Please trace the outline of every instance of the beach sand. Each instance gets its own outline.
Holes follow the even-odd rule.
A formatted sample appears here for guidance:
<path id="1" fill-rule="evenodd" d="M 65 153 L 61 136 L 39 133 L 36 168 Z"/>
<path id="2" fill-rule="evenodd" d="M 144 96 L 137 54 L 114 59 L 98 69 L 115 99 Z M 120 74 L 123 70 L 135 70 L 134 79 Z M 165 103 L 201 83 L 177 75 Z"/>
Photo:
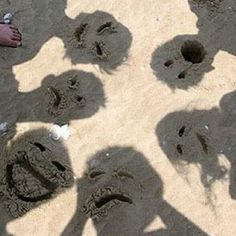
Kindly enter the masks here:
<path id="1" fill-rule="evenodd" d="M 130 236 L 173 235 L 177 236 L 192 235 L 232 236 L 236 234 L 236 226 L 232 223 L 236 216 L 236 161 L 235 151 L 236 105 L 235 101 L 236 77 L 236 27 L 236 4 L 234 0 L 168 0 L 125 1 L 109 0 L 90 1 L 86 0 L 23 0 L 15 1 L 1 0 L 0 13 L 13 12 L 14 18 L 13 23 L 18 26 L 23 36 L 22 48 L 0 48 L 0 123 L 9 122 L 7 133 L 1 133 L 0 188 L 0 235 L 42 236 L 71 235 Z M 69 124 L 70 136 L 67 140 L 53 140 L 49 132 L 53 124 Z"/>

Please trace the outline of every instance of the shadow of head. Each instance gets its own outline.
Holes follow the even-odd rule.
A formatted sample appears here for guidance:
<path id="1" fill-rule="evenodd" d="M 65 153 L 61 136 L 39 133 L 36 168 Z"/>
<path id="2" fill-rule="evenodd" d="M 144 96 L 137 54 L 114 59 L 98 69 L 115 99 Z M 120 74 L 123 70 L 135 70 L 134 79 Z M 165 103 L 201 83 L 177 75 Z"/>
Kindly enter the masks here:
<path id="1" fill-rule="evenodd" d="M 123 236 L 137 235 L 207 235 L 186 218 L 177 211 L 163 199 L 163 183 L 160 177 L 150 165 L 147 159 L 139 152 L 130 147 L 113 146 L 98 152 L 89 159 L 83 177 L 78 180 L 77 185 L 78 196 L 76 213 L 62 235 L 82 235 L 87 218 L 92 218 L 95 227 L 98 235 L 125 235 Z M 156 216 L 160 217 L 165 226 L 152 231 L 146 231 L 147 227 L 152 223 Z"/>
<path id="2" fill-rule="evenodd" d="M 236 21 L 235 8 L 236 10 L 236 2 L 233 0 L 189 0 L 190 9 L 198 17 L 197 26 L 199 29 L 199 35 L 211 44 L 210 46 L 214 47 L 217 51 L 222 50 L 227 52 L 232 55 L 236 56 L 236 49 L 235 44 L 236 30 L 234 26 L 234 22 Z"/>
<path id="3" fill-rule="evenodd" d="M 229 93 L 225 95 L 224 95 L 220 101 L 220 107 L 223 113 L 225 113 L 229 116 L 231 115 L 235 116 L 236 114 L 236 91 L 234 91 Z"/>
<path id="4" fill-rule="evenodd" d="M 187 178 L 188 172 L 187 167 L 192 164 L 200 167 L 201 181 L 205 188 L 210 190 L 213 183 L 218 180 L 224 179 L 227 171 L 225 167 L 220 165 L 218 157 L 223 144 L 221 133 L 221 131 L 218 126 L 221 117 L 218 108 L 214 108 L 209 110 L 180 111 L 169 114 L 159 122 L 156 129 L 156 133 L 160 146 L 179 174 L 183 175 Z"/>
<path id="5" fill-rule="evenodd" d="M 181 35 L 174 38 L 157 48 L 155 52 L 152 55 L 151 67 L 157 79 L 166 84 L 172 89 L 182 89 L 186 90 L 191 87 L 198 85 L 203 78 L 205 73 L 209 72 L 213 69 L 212 65 L 212 56 L 210 50 L 206 50 L 204 43 L 199 39 L 197 35 Z"/>
<path id="6" fill-rule="evenodd" d="M 36 102 L 33 104 L 34 108 L 29 108 L 35 112 L 34 118 L 30 118 L 29 113 L 27 113 L 27 117 L 24 119 L 34 119 L 45 122 L 62 123 L 67 123 L 74 119 L 84 119 L 90 117 L 96 113 L 101 106 L 105 106 L 105 99 L 102 82 L 91 73 L 84 72 L 82 71 L 72 70 L 59 75 L 60 76 L 50 75 L 44 79 L 40 88 L 36 90 L 31 92 L 30 96 L 24 96 L 26 100 L 32 99 Z"/>
<path id="7" fill-rule="evenodd" d="M 115 69 L 125 61 L 128 57 L 128 52 L 131 45 L 132 40 L 132 36 L 129 30 L 123 25 L 119 22 L 111 15 L 105 12 L 97 11 L 91 14 L 82 13 L 74 20 L 69 23 L 66 27 L 65 32 L 60 32 L 60 37 L 62 37 L 65 45 L 66 51 L 66 57 L 70 58 L 73 64 L 95 64 L 99 66 L 102 71 L 110 72 Z"/>
<path id="8" fill-rule="evenodd" d="M 223 118 L 222 121 L 222 126 L 223 124 L 225 130 L 224 133 L 222 131 L 222 137 L 225 137 L 223 152 L 229 161 L 231 166 L 229 176 L 229 191 L 231 198 L 235 200 L 236 198 L 236 155 L 235 157 L 236 149 L 236 134 L 235 130 L 236 128 L 236 118 L 235 120 L 236 114 L 236 91 L 233 91 L 223 96 L 223 97 L 220 102 L 220 106 L 222 113 Z"/>
<path id="9" fill-rule="evenodd" d="M 190 6 L 190 10 L 198 17 L 198 21 L 197 25 L 200 25 L 200 23 L 203 23 L 207 18 L 210 19 L 209 17 L 213 17 L 218 11 L 221 5 L 224 5 L 224 3 L 231 1 L 231 6 L 233 2 L 234 1 L 228 0 L 188 0 L 189 6 Z M 205 23 L 207 23 L 206 21 Z"/>
<path id="10" fill-rule="evenodd" d="M 67 151 L 60 142 L 53 142 L 49 136 L 49 132 L 45 129 L 39 129 L 25 133 L 14 140 L 8 142 L 1 154 L 1 188 L 0 190 L 2 201 L 10 216 L 14 218 L 21 217 L 32 209 L 50 200 L 63 191 L 72 186 L 74 182 L 73 173 Z"/>
<path id="11" fill-rule="evenodd" d="M 14 22 L 18 27 L 23 36 L 22 47 L 5 49 L 0 47 L 0 62 L 1 66 L 11 66 L 19 64 L 29 60 L 33 58 L 47 41 L 54 36 L 61 38 L 63 41 L 66 49 L 66 53 L 65 57 L 69 58 L 73 64 L 96 64 L 104 71 L 109 72 L 115 69 L 125 61 L 128 57 L 128 53 L 132 40 L 132 36 L 129 30 L 115 19 L 112 15 L 101 11 L 97 11 L 91 14 L 82 13 L 75 19 L 71 19 L 65 15 L 65 10 L 68 2 L 64 0 L 44 0 L 40 1 L 34 0 L 23 0 L 23 3 L 4 1 L 0 5 L 0 16 L 7 12 L 12 12 L 14 15 Z"/>
<path id="12" fill-rule="evenodd" d="M 123 232 L 120 225 L 126 232 L 130 232 L 129 227 L 133 228 L 132 224 L 143 226 L 145 216 L 147 219 L 148 213 L 153 214 L 154 204 L 162 199 L 163 191 L 163 185 L 162 181 L 158 175 L 150 165 L 142 153 L 136 151 L 130 147 L 124 147 L 114 146 L 101 151 L 94 155 L 87 163 L 87 167 L 83 177 L 78 182 L 78 192 L 79 202 L 78 210 L 87 217 L 91 217 L 94 221 L 96 227 L 100 227 L 104 221 L 108 222 L 106 229 L 109 233 L 111 229 L 110 227 L 115 227 L 111 232 Z M 154 215 L 148 217 L 151 219 Z M 146 211 L 146 215 L 142 213 Z"/>

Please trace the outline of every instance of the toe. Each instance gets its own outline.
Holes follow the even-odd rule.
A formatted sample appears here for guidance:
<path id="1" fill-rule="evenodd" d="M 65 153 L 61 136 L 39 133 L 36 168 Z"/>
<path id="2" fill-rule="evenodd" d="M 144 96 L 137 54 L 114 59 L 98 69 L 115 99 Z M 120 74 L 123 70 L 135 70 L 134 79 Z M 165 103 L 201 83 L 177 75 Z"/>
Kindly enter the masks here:
<path id="1" fill-rule="evenodd" d="M 13 34 L 11 38 L 11 39 L 21 41 L 21 35 L 19 34 Z"/>
<path id="2" fill-rule="evenodd" d="M 9 41 L 8 47 L 9 46 L 15 48 L 19 46 L 21 46 L 21 42 L 17 40 L 13 40 Z"/>
<path id="3" fill-rule="evenodd" d="M 12 25 L 9 25 L 9 28 L 13 30 L 18 30 L 16 26 Z"/>

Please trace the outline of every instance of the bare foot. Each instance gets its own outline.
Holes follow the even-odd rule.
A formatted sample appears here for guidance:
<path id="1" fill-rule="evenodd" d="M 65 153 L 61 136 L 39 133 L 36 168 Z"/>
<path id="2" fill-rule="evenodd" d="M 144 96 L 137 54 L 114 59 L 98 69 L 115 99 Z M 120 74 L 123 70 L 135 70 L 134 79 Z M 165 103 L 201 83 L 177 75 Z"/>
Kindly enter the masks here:
<path id="1" fill-rule="evenodd" d="M 16 47 L 21 46 L 21 35 L 17 28 L 15 26 L 6 24 L 0 24 L 0 46 Z"/>

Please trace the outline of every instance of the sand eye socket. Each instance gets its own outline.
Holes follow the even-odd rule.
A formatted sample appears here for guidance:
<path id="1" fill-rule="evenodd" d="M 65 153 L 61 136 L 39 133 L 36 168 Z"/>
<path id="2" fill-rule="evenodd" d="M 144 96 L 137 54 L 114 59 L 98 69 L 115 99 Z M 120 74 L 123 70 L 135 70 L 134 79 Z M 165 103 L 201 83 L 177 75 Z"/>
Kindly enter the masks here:
<path id="1" fill-rule="evenodd" d="M 71 89 L 77 89 L 79 87 L 79 83 L 75 75 L 74 77 L 70 78 L 67 82 L 68 88 Z"/>
<path id="2" fill-rule="evenodd" d="M 101 176 L 105 174 L 105 172 L 103 171 L 91 171 L 93 172 L 89 173 L 89 177 L 90 179 L 94 179 Z"/>
<path id="3" fill-rule="evenodd" d="M 196 40 L 192 41 L 188 40 L 186 41 L 185 41 L 181 48 L 181 52 L 183 57 L 184 57 L 185 61 L 192 62 L 190 63 L 196 64 L 201 63 L 204 59 L 207 53 L 204 47 L 201 43 Z"/>
<path id="4" fill-rule="evenodd" d="M 66 169 L 63 165 L 56 161 L 52 161 L 52 163 L 58 170 L 63 172 L 67 170 Z"/>
<path id="5" fill-rule="evenodd" d="M 33 142 L 35 143 L 31 143 L 38 148 L 38 150 L 39 148 L 41 152 L 47 151 L 46 150 L 46 148 L 41 144 L 37 142 Z"/>
<path id="6" fill-rule="evenodd" d="M 134 179 L 134 177 L 129 173 L 125 171 L 119 171 L 118 170 L 117 175 L 122 178 L 127 178 Z"/>
<path id="7" fill-rule="evenodd" d="M 165 67 L 169 67 L 174 64 L 174 61 L 172 60 L 167 60 L 164 64 Z"/>

